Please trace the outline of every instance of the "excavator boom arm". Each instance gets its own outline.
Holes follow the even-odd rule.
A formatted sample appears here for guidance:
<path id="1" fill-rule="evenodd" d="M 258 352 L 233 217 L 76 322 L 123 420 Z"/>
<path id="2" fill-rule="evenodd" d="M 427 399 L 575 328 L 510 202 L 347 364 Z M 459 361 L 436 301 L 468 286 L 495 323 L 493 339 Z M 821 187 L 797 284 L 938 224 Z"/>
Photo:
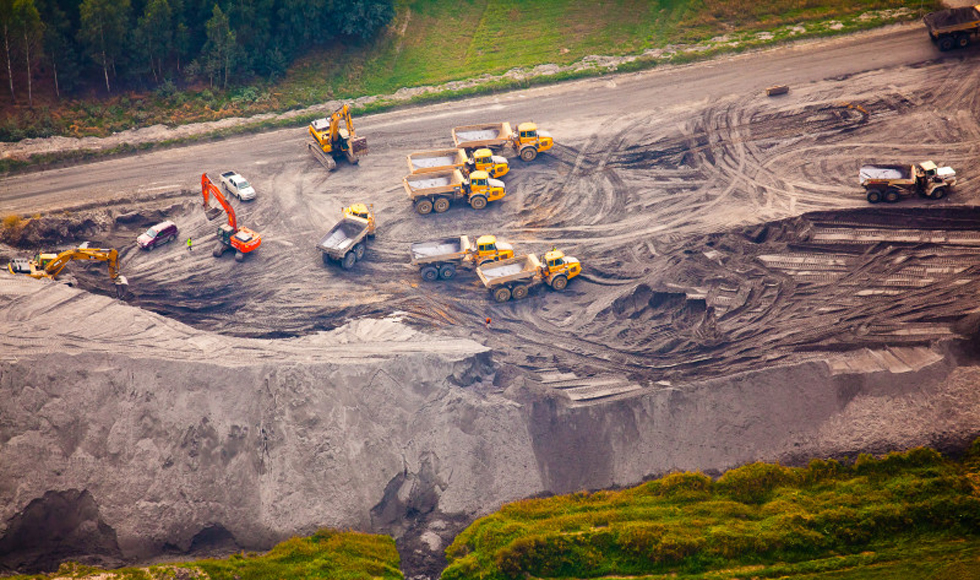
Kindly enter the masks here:
<path id="1" fill-rule="evenodd" d="M 206 173 L 203 173 L 201 179 L 203 199 L 203 205 L 206 213 L 212 209 L 210 205 L 209 198 L 211 195 L 215 198 L 224 210 L 228 217 L 228 224 L 234 231 L 238 231 L 236 215 L 233 207 L 229 204 L 220 191 L 209 178 Z"/>
<path id="2" fill-rule="evenodd" d="M 57 257 L 49 262 L 44 269 L 45 273 L 52 278 L 56 278 L 68 263 L 73 260 L 88 260 L 107 261 L 108 265 L 110 277 L 114 280 L 119 277 L 118 258 L 118 252 L 114 249 L 77 248 L 60 253 Z"/>

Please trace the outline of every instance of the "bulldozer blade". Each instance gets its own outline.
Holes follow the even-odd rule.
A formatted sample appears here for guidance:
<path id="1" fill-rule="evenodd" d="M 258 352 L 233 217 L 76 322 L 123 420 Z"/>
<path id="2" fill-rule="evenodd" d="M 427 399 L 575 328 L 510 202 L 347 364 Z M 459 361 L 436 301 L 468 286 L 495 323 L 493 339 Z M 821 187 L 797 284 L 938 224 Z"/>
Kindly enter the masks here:
<path id="1" fill-rule="evenodd" d="M 219 207 L 209 207 L 205 209 L 206 217 L 209 221 L 214 219 L 223 213 L 223 209 Z"/>

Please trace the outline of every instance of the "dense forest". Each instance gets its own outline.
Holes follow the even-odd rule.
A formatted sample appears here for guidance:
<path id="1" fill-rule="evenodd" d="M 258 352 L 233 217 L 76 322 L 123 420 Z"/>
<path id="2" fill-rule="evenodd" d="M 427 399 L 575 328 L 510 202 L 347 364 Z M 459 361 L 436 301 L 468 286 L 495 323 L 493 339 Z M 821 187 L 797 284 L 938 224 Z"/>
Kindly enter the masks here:
<path id="1" fill-rule="evenodd" d="M 223 89 L 258 76 L 273 80 L 282 74 L 295 57 L 311 46 L 341 39 L 366 39 L 395 16 L 393 0 L 0 0 L 0 53 L 3 59 L 2 67 L 12 101 L 33 104 L 36 83 L 43 79 L 59 97 L 91 89 L 107 95 L 128 89 L 175 88 L 183 84 L 203 81 Z"/>

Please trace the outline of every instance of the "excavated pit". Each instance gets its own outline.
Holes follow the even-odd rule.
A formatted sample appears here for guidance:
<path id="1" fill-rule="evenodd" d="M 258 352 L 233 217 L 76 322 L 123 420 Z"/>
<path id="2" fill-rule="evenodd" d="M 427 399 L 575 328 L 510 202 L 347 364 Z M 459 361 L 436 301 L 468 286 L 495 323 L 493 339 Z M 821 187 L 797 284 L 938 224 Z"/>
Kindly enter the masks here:
<path id="1" fill-rule="evenodd" d="M 895 71 L 875 71 L 812 83 L 777 101 L 743 94 L 677 109 L 537 119 L 559 139 L 554 149 L 528 165 L 513 158 L 507 197 L 479 213 L 463 206 L 426 218 L 413 213 L 397 179 L 408 151 L 445 146 L 445 140 L 428 142 L 407 131 L 370 135 L 377 147 L 357 165 L 327 175 L 302 149 L 286 162 L 248 165 L 247 176 L 260 192 L 252 203 L 233 202 L 243 223 L 263 233 L 263 246 L 242 263 L 210 255 L 216 222 L 206 222 L 194 189 L 145 201 L 45 216 L 4 237 L 2 259 L 84 242 L 120 249 L 131 294 L 115 301 L 103 264 L 71 263 L 70 272 L 84 292 L 26 279 L 0 285 L 0 393 L 4 397 L 0 460 L 26 475 L 0 481 L 0 563 L 8 569 L 49 570 L 65 557 L 130 563 L 188 552 L 211 554 L 268 547 L 278 539 L 329 525 L 396 534 L 408 577 L 436 577 L 451 537 L 474 518 L 518 497 L 627 485 L 677 469 L 719 471 L 752 460 L 798 461 L 922 445 L 954 449 L 980 434 L 975 297 L 980 293 L 980 186 L 970 173 L 978 152 L 980 93 L 971 61 L 952 59 L 903 68 L 903 88 L 894 86 Z M 410 242 L 491 232 L 523 251 L 540 253 L 556 246 L 583 260 L 584 272 L 562 295 L 539 287 L 524 301 L 494 304 L 471 271 L 450 282 L 426 284 L 408 263 Z M 949 199 L 869 206 L 855 180 L 863 162 L 923 161 L 925 157 L 956 168 L 962 179 Z M 323 264 L 314 245 L 352 202 L 373 202 L 380 227 L 363 260 L 351 272 Z M 179 242 L 145 253 L 134 246 L 135 235 L 166 217 L 181 227 Z M 73 514 L 63 529 L 45 522 L 54 508 Z M 946 78 L 942 92 L 928 80 Z"/>

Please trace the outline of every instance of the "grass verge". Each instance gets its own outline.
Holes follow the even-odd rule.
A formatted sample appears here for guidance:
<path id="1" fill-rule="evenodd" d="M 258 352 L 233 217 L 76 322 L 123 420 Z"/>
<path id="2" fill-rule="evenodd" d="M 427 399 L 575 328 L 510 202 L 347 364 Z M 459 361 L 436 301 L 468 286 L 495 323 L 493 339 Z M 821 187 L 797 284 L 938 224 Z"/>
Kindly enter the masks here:
<path id="1" fill-rule="evenodd" d="M 726 472 L 717 481 L 698 473 L 677 473 L 628 490 L 577 494 L 512 503 L 468 527 L 447 550 L 449 563 L 442 580 L 515 580 L 519 578 L 609 578 L 614 577 L 711 579 L 792 578 L 797 579 L 978 578 L 980 569 L 980 439 L 964 461 L 953 461 L 930 449 L 920 448 L 879 458 L 862 454 L 852 463 L 816 460 L 803 469 L 756 463 Z"/>
<path id="2" fill-rule="evenodd" d="M 287 578 L 294 580 L 311 580 L 327 578 L 335 580 L 404 580 L 399 568 L 399 557 L 392 537 L 323 529 L 308 537 L 292 538 L 281 543 L 265 554 L 245 553 L 237 554 L 225 559 L 209 559 L 192 562 L 135 568 L 125 568 L 108 571 L 71 562 L 63 564 L 55 574 L 11 576 L 9 580 L 47 580 L 55 578 L 114 580 L 206 580 L 279 580 Z"/>
<path id="3" fill-rule="evenodd" d="M 158 124 L 173 126 L 239 117 L 294 111 L 290 116 L 241 122 L 230 128 L 204 129 L 198 134 L 136 145 L 0 158 L 0 172 L 7 173 L 225 137 L 242 133 L 301 126 L 323 115 L 322 108 L 307 112 L 302 109 L 333 100 L 352 100 L 358 113 L 379 112 L 399 105 L 432 102 L 522 88 L 532 85 L 695 61 L 795 40 L 846 33 L 918 18 L 922 13 L 939 8 L 939 1 L 883 0 L 765 0 L 761 2 L 709 0 L 678 0 L 597 2 L 593 0 L 543 0 L 532 5 L 514 0 L 401 0 L 394 24 L 370 43 L 317 49 L 293 64 L 285 79 L 275 84 L 260 82 L 226 91 L 210 89 L 125 94 L 111 99 L 53 103 L 30 110 L 9 109 L 0 122 L 0 139 L 11 140 L 39 136 L 104 136 L 123 130 Z"/>

